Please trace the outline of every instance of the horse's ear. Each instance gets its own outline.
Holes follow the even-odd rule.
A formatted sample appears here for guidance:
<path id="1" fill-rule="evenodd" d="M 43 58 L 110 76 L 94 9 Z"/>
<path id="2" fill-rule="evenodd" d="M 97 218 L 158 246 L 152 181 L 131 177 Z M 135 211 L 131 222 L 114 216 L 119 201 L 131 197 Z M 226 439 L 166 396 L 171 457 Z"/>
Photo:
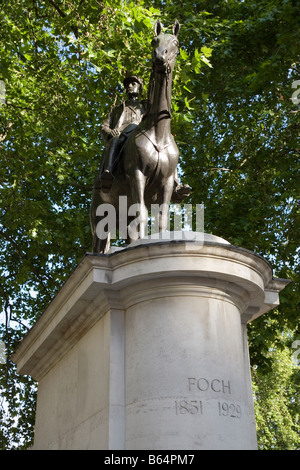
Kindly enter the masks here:
<path id="1" fill-rule="evenodd" d="M 180 25 L 177 19 L 176 19 L 174 23 L 173 29 L 173 33 L 177 38 L 180 29 Z"/>
<path id="2" fill-rule="evenodd" d="M 154 31 L 157 37 L 161 32 L 162 30 L 162 26 L 159 20 L 157 20 L 154 26 Z"/>

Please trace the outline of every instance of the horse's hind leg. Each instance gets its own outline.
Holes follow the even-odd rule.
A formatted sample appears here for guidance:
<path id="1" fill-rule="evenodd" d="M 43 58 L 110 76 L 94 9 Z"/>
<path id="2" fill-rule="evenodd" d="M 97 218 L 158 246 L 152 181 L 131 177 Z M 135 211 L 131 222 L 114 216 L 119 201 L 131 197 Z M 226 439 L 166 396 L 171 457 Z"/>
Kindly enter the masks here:
<path id="1" fill-rule="evenodd" d="M 100 205 L 102 201 L 98 191 L 95 188 L 93 191 L 92 198 L 90 214 L 90 223 L 92 235 L 92 253 L 105 253 L 109 250 L 110 246 L 110 238 L 109 234 L 108 232 L 107 237 L 102 239 L 98 237 L 97 232 L 97 224 L 101 221 L 101 217 L 97 215 L 97 209 L 99 205 Z"/>
<path id="2" fill-rule="evenodd" d="M 92 249 L 93 253 L 98 253 L 100 249 L 100 241 L 97 236 L 96 231 L 97 221 L 96 212 L 97 208 L 100 203 L 100 198 L 99 194 L 97 190 L 93 189 L 91 205 L 90 212 L 90 223 L 92 235 Z"/>
<path id="3" fill-rule="evenodd" d="M 108 252 L 110 248 L 110 235 L 108 232 L 107 237 L 107 238 L 99 240 L 100 244 L 99 242 L 99 253 L 103 253 L 104 254 Z"/>
<path id="4" fill-rule="evenodd" d="M 108 232 L 106 238 L 99 238 L 97 235 L 96 228 L 93 234 L 92 251 L 94 253 L 100 253 L 104 254 L 108 252 L 110 248 L 110 235 Z"/>

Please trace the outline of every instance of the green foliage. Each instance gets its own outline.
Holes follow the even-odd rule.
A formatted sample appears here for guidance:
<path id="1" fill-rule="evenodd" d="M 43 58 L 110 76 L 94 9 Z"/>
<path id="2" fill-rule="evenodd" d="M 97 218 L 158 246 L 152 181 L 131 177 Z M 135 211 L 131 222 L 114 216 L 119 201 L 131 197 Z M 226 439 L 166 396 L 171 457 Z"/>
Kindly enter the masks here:
<path id="1" fill-rule="evenodd" d="M 280 349 L 274 348 L 269 353 L 272 363 L 272 370 L 267 373 L 261 373 L 259 369 L 253 368 L 252 374 L 257 431 L 259 447 L 261 449 L 292 450 L 299 448 L 300 421 L 299 380 L 299 368 L 295 367 L 289 348 Z"/>
<path id="2" fill-rule="evenodd" d="M 287 373 L 278 365 L 292 356 L 292 340 L 300 339 L 298 313 L 299 301 L 299 106 L 292 101 L 293 83 L 299 79 L 299 7 L 294 0 L 270 0 L 184 1 L 179 4 L 164 1 L 78 0 L 16 0 L 0 4 L 0 71 L 1 89 L 0 112 L 0 143 L 1 147 L 0 184 L 1 213 L 0 230 L 0 287 L 1 337 L 10 355 L 91 245 L 89 211 L 92 183 L 100 162 L 103 146 L 98 129 L 111 106 L 122 97 L 122 81 L 127 72 L 139 74 L 147 84 L 150 72 L 150 48 L 154 23 L 158 17 L 168 30 L 177 18 L 181 24 L 179 53 L 174 77 L 172 129 L 179 147 L 183 182 L 189 183 L 193 189 L 189 203 L 205 203 L 205 230 L 262 255 L 272 263 L 275 275 L 294 281 L 281 293 L 281 307 L 257 320 L 248 328 L 258 414 L 258 423 L 262 448 L 294 448 L 297 416 L 296 407 L 290 406 L 296 387 L 296 373 Z M 12 363 L 0 364 L 1 413 L 0 448 L 12 448 L 30 445 L 34 418 L 35 386 L 29 378 L 18 376 Z M 275 387 L 274 382 L 281 374 L 289 390 L 288 395 Z M 275 409 L 271 397 L 273 388 L 281 405 Z M 282 332 L 292 335 L 288 350 Z M 269 410 L 276 415 L 277 423 L 266 417 Z M 284 419 L 288 406 L 288 418 Z"/>

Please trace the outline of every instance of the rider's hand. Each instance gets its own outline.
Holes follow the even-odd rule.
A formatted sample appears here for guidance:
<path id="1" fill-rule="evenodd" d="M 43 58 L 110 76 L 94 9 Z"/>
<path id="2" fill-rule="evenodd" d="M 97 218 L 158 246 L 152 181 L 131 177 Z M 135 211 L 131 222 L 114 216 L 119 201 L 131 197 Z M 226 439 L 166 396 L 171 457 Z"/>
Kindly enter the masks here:
<path id="1" fill-rule="evenodd" d="M 119 136 L 120 134 L 120 133 L 119 129 L 112 129 L 110 133 L 111 136 L 114 137 Z"/>

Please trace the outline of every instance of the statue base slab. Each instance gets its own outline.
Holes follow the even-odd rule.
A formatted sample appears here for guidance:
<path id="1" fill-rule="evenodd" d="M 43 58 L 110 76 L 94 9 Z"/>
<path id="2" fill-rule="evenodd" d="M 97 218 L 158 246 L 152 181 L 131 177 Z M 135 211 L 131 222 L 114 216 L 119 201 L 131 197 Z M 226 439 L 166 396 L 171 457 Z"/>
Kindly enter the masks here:
<path id="1" fill-rule="evenodd" d="M 154 237 L 138 241 L 126 248 L 104 255 L 87 254 L 80 263 L 23 341 L 13 357 L 20 374 L 28 374 L 38 381 L 38 392 L 34 449 L 190 450 L 223 449 L 257 449 L 247 338 L 246 324 L 279 304 L 279 292 L 288 284 L 287 280 L 273 279 L 271 266 L 261 257 L 211 235 L 199 234 L 193 238 L 158 239 Z"/>

